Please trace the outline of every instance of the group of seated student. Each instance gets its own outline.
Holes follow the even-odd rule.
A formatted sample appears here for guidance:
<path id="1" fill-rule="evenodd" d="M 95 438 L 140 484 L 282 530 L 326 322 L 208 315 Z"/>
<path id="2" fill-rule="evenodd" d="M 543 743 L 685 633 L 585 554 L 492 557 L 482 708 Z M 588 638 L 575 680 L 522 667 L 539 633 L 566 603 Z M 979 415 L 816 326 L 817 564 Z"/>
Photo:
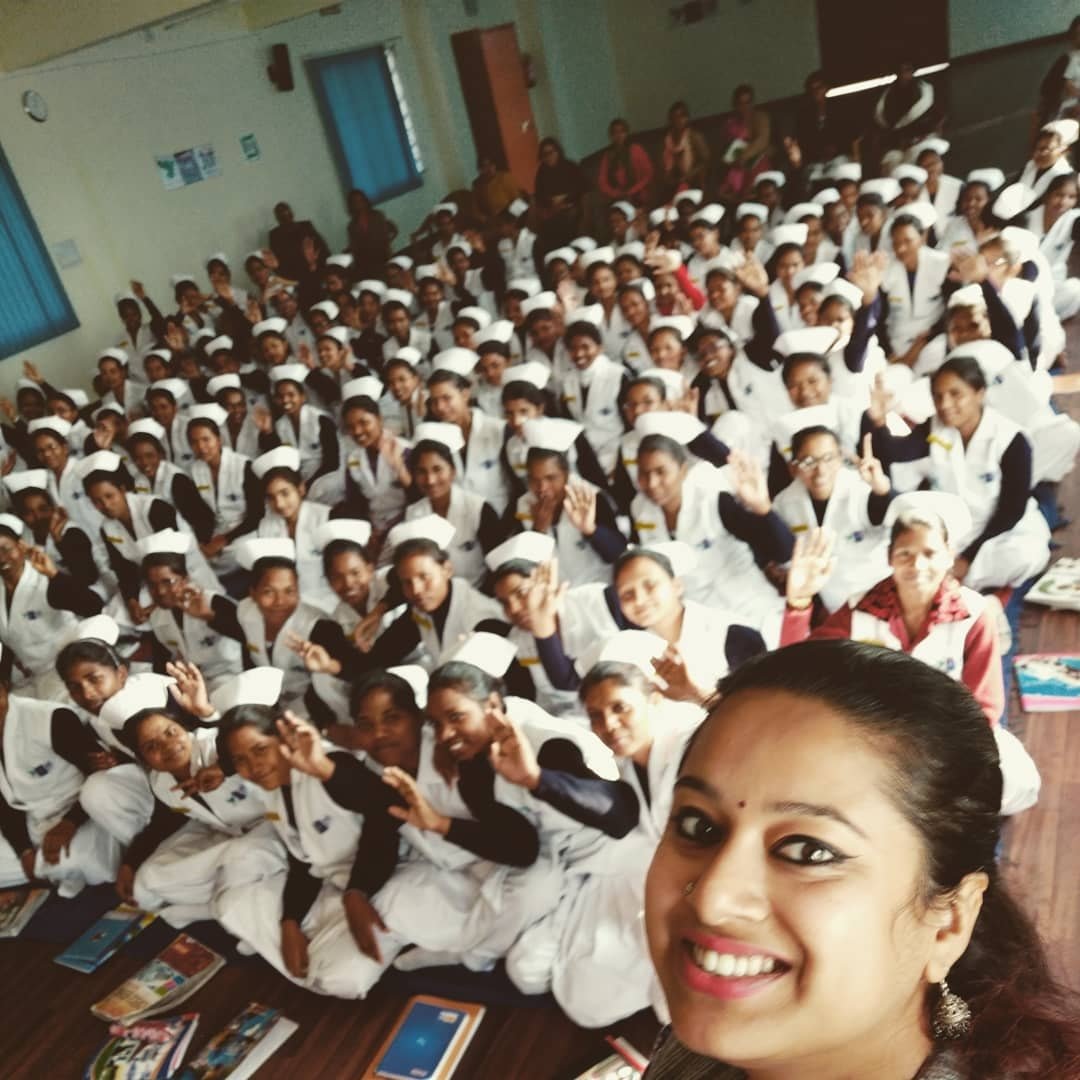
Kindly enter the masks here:
<path id="1" fill-rule="evenodd" d="M 199 275 L 174 274 L 176 312 L 163 316 L 138 282 L 116 300 L 124 337 L 91 357 L 99 401 L 79 387 L 55 387 L 29 362 L 4 413 L 0 527 L 0 887 L 44 879 L 66 897 L 101 882 L 176 926 L 213 918 L 292 981 L 323 994 L 362 999 L 385 971 L 457 963 L 482 972 L 501 962 L 521 992 L 552 994 L 575 1022 L 599 1027 L 662 1001 L 640 923 L 646 870 L 667 821 L 677 768 L 722 679 L 753 656 L 808 638 L 849 638 L 908 653 L 966 685 L 982 708 L 1000 753 L 1006 815 L 1034 804 L 1039 774 L 1004 720 L 1000 600 L 1048 565 L 1053 489 L 1076 461 L 1080 427 L 1051 407 L 1049 374 L 1064 351 L 1063 321 L 1080 308 L 1073 250 L 1080 210 L 1068 155 L 1078 124 L 1064 119 L 1046 124 L 1018 183 L 991 165 L 947 177 L 948 141 L 931 135 L 887 176 L 868 176 L 852 161 L 758 175 L 753 200 L 729 208 L 684 185 L 663 207 L 610 206 L 609 230 L 534 257 L 529 202 L 517 198 L 482 236 L 447 202 L 435 207 L 435 244 L 426 257 L 392 256 L 380 276 L 354 280 L 352 256 L 309 253 L 322 269 L 297 283 L 262 249 L 242 261 L 251 283 L 233 286 L 229 255 L 214 254 Z"/>

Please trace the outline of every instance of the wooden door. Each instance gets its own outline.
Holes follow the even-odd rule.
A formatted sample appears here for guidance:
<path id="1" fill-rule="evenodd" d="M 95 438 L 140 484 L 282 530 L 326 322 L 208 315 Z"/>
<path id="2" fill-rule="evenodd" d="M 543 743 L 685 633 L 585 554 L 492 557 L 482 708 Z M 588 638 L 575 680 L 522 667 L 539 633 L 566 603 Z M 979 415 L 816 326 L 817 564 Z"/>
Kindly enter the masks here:
<path id="1" fill-rule="evenodd" d="M 452 36 L 452 43 L 477 155 L 490 155 L 506 167 L 524 190 L 532 191 L 537 166 L 539 142 L 514 25 L 506 24 L 491 29 L 463 32 Z"/>

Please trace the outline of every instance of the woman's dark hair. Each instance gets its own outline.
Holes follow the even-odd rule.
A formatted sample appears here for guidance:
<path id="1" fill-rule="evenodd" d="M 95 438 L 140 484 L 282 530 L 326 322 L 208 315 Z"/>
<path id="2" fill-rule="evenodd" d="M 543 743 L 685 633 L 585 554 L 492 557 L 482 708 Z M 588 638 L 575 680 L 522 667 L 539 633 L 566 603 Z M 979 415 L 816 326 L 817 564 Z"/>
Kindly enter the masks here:
<path id="1" fill-rule="evenodd" d="M 566 453 L 545 447 L 534 447 L 529 448 L 526 455 L 526 468 L 530 467 L 533 463 L 550 460 L 555 461 L 560 469 L 565 475 L 569 475 L 570 465 L 568 457 Z"/>
<path id="2" fill-rule="evenodd" d="M 734 89 L 732 93 L 732 100 L 735 104 L 739 97 L 745 94 L 750 94 L 752 99 L 754 98 L 754 90 L 751 84 L 745 83 L 739 83 Z"/>
<path id="3" fill-rule="evenodd" d="M 858 195 L 856 202 L 856 207 L 859 208 L 867 206 L 872 206 L 884 210 L 886 204 L 882 196 L 876 192 L 863 192 Z"/>
<path id="4" fill-rule="evenodd" d="M 261 482 L 264 493 L 271 482 L 277 479 L 281 479 L 298 488 L 304 485 L 302 474 L 298 471 L 285 466 L 278 466 L 268 470 L 262 475 Z"/>
<path id="5" fill-rule="evenodd" d="M 502 681 L 470 663 L 462 661 L 451 661 L 438 667 L 431 674 L 428 685 L 428 698 L 437 691 L 448 688 L 458 690 L 477 703 L 485 701 L 492 693 L 496 693 L 501 700 L 504 695 L 504 689 Z"/>
<path id="6" fill-rule="evenodd" d="M 56 503 L 46 488 L 26 487 L 12 494 L 12 502 L 15 513 L 22 517 L 26 511 L 25 501 L 28 496 L 44 496 L 49 505 L 55 507 Z"/>
<path id="7" fill-rule="evenodd" d="M 112 646 L 102 640 L 94 638 L 88 638 L 70 642 L 60 651 L 55 662 L 57 671 L 61 679 L 66 682 L 73 666 L 78 663 L 88 662 L 116 670 L 128 666 Z"/>
<path id="8" fill-rule="evenodd" d="M 660 394 L 661 400 L 667 400 L 667 388 L 665 383 L 658 377 L 641 375 L 633 378 L 627 383 L 626 390 L 626 394 L 635 387 L 642 386 L 648 387 L 655 390 Z"/>
<path id="9" fill-rule="evenodd" d="M 528 578 L 539 565 L 535 562 L 522 558 L 515 558 L 501 564 L 489 574 L 489 582 L 492 589 L 506 577 L 517 575 Z"/>
<path id="10" fill-rule="evenodd" d="M 152 707 L 141 709 L 126 720 L 122 728 L 116 733 L 119 740 L 125 746 L 141 761 L 141 756 L 138 751 L 138 733 L 143 723 L 151 717 L 160 716 L 177 723 L 187 731 L 191 730 L 190 726 L 181 718 L 172 714 L 165 707 Z"/>
<path id="11" fill-rule="evenodd" d="M 676 338 L 680 345 L 685 345 L 685 342 L 680 331 L 673 326 L 667 325 L 662 325 L 650 330 L 648 337 L 647 344 L 651 345 L 656 338 L 662 334 L 666 333 L 670 334 Z"/>
<path id="12" fill-rule="evenodd" d="M 785 358 L 781 371 L 783 384 L 786 386 L 791 375 L 796 368 L 807 364 L 817 366 L 822 373 L 831 378 L 831 369 L 828 361 L 822 354 L 806 352 L 796 352 Z"/>
<path id="13" fill-rule="evenodd" d="M 845 307 L 853 317 L 856 313 L 856 308 L 848 298 L 837 293 L 833 293 L 827 297 L 820 303 L 818 311 L 819 317 L 823 315 L 831 304 L 836 303 Z"/>
<path id="14" fill-rule="evenodd" d="M 574 337 L 586 336 L 599 345 L 603 345 L 603 336 L 598 326 L 588 320 L 578 320 L 570 323 L 564 334 L 564 341 L 569 346 Z"/>
<path id="15" fill-rule="evenodd" d="M 167 456 L 164 445 L 157 437 L 148 432 L 137 432 L 127 437 L 127 443 L 129 446 L 137 441 L 142 440 L 149 442 L 160 455 L 164 457 Z"/>
<path id="16" fill-rule="evenodd" d="M 92 486 L 104 482 L 126 491 L 132 491 L 134 486 L 132 479 L 122 462 L 115 470 L 108 471 L 101 469 L 96 469 L 90 472 L 82 481 L 84 490 L 88 495 Z"/>
<path id="17" fill-rule="evenodd" d="M 931 377 L 931 387 L 944 374 L 951 374 L 965 382 L 972 390 L 981 391 L 987 388 L 986 378 L 981 366 L 975 358 L 967 356 L 954 356 L 943 363 Z"/>
<path id="18" fill-rule="evenodd" d="M 668 113 L 669 120 L 676 111 L 685 111 L 689 116 L 689 106 L 685 100 L 679 99 L 674 102 L 669 106 Z"/>
<path id="19" fill-rule="evenodd" d="M 645 294 L 645 283 L 647 279 L 641 278 L 637 278 L 619 286 L 617 290 L 617 298 L 628 292 L 635 292 L 647 302 L 649 301 Z"/>
<path id="20" fill-rule="evenodd" d="M 393 564 L 396 569 L 407 557 L 422 556 L 433 558 L 439 565 L 444 565 L 449 562 L 449 554 L 432 539 L 424 537 L 417 537 L 402 542 L 395 547 L 393 555 Z"/>
<path id="21" fill-rule="evenodd" d="M 546 148 L 554 148 L 559 156 L 560 160 L 567 160 L 566 155 L 560 142 L 556 139 L 552 137 L 545 137 L 540 142 L 538 149 L 538 153 L 541 157 Z"/>
<path id="22" fill-rule="evenodd" d="M 614 562 L 612 572 L 612 582 L 616 581 L 624 568 L 634 560 L 643 558 L 653 562 L 672 578 L 676 577 L 675 571 L 669 558 L 663 553 L 640 547 L 627 547 Z"/>
<path id="23" fill-rule="evenodd" d="M 355 553 L 368 562 L 372 561 L 365 546 L 360 545 L 354 540 L 340 538 L 331 541 L 322 551 L 322 562 L 324 574 L 328 579 L 334 559 L 343 553 Z"/>
<path id="24" fill-rule="evenodd" d="M 1054 982 L 1036 927 L 1004 887 L 995 857 L 1001 831 L 1002 776 L 997 745 L 982 709 L 963 683 L 903 652 L 844 640 L 811 640 L 749 659 L 719 683 L 720 705 L 713 708 L 702 729 L 723 712 L 725 702 L 743 691 L 783 692 L 818 701 L 832 709 L 874 744 L 890 762 L 889 797 L 920 837 L 925 851 L 925 869 L 918 899 L 923 905 L 944 900 L 969 874 L 983 872 L 990 878 L 968 947 L 949 973 L 949 988 L 967 1001 L 972 1013 L 972 1031 L 966 1038 L 949 1043 L 959 1075 L 992 1080 L 1070 1080 L 1080 1075 L 1080 1023 L 1075 995 Z M 688 745 L 688 752 L 700 734 L 700 727 Z M 927 1010 L 937 1002 L 928 995 Z"/>
<path id="25" fill-rule="evenodd" d="M 298 575 L 296 562 L 283 556 L 263 556 L 255 561 L 252 567 L 250 588 L 253 589 L 259 586 L 266 574 L 277 569 L 283 569 L 291 571 L 294 575 Z"/>
<path id="26" fill-rule="evenodd" d="M 1069 172 L 1057 176 L 1051 181 L 1046 190 L 1043 202 L 1050 196 L 1068 184 L 1078 185 L 1078 174 L 1075 172 Z"/>
<path id="27" fill-rule="evenodd" d="M 407 680 L 392 672 L 384 670 L 376 670 L 355 685 L 350 696 L 350 717 L 355 718 L 365 697 L 374 690 L 383 690 L 389 694 L 394 708 L 412 715 L 416 719 L 418 724 L 423 722 L 423 712 L 416 702 L 414 690 Z"/>
<path id="28" fill-rule="evenodd" d="M 377 403 L 371 397 L 364 395 L 359 395 L 348 398 L 342 405 L 341 414 L 343 418 L 350 412 L 354 410 L 359 410 L 381 418 L 381 414 Z"/>
<path id="29" fill-rule="evenodd" d="M 501 400 L 504 405 L 512 400 L 525 400 L 534 405 L 543 409 L 547 406 L 547 397 L 544 390 L 532 383 L 522 379 L 512 379 L 503 386 L 501 394 Z"/>
<path id="30" fill-rule="evenodd" d="M 177 552 L 157 552 L 144 557 L 141 564 L 144 574 L 151 569 L 159 567 L 164 567 L 185 578 L 188 574 L 185 555 Z"/>
<path id="31" fill-rule="evenodd" d="M 392 313 L 400 310 L 409 316 L 408 308 L 400 301 L 396 299 L 392 299 L 381 303 L 383 315 Z"/>
<path id="32" fill-rule="evenodd" d="M 212 434 L 220 439 L 220 428 L 216 422 L 206 417 L 199 417 L 189 421 L 186 427 L 187 432 L 189 436 L 193 428 L 200 425 L 206 427 Z"/>
<path id="33" fill-rule="evenodd" d="M 625 119 L 621 117 L 616 117 L 609 122 L 608 129 L 608 133 L 611 133 L 616 125 L 621 125 L 626 128 L 629 134 L 630 129 L 629 125 Z"/>
<path id="34" fill-rule="evenodd" d="M 427 453 L 435 454 L 453 469 L 456 469 L 452 453 L 447 445 L 434 439 L 426 438 L 418 441 L 412 449 L 410 456 L 411 462 L 418 463 L 421 455 Z"/>
<path id="35" fill-rule="evenodd" d="M 776 247 L 770 256 L 766 265 L 766 271 L 771 279 L 775 279 L 780 259 L 789 253 L 796 252 L 803 258 L 803 251 L 802 246 L 793 242 L 785 242 Z"/>
<path id="36" fill-rule="evenodd" d="M 646 453 L 657 452 L 664 453 L 671 457 L 679 464 L 683 464 L 689 461 L 688 454 L 684 446 L 668 436 L 661 434 L 651 434 L 644 437 L 639 445 L 638 457 Z"/>
<path id="37" fill-rule="evenodd" d="M 899 228 L 909 226 L 915 230 L 921 236 L 926 230 L 922 222 L 912 214 L 905 213 L 901 213 L 892 219 L 890 226 L 890 235 L 894 234 Z"/>
<path id="38" fill-rule="evenodd" d="M 791 441 L 792 459 L 796 460 L 799 456 L 803 444 L 811 438 L 822 436 L 830 436 L 839 446 L 840 440 L 837 434 L 831 429 L 824 425 L 817 424 L 805 427 L 796 432 Z"/>
<path id="39" fill-rule="evenodd" d="M 217 726 L 216 746 L 219 765 L 227 775 L 234 775 L 236 770 L 228 745 L 231 736 L 244 727 L 254 727 L 261 734 L 278 738 L 277 720 L 279 715 L 276 709 L 265 705 L 241 704 L 228 709 L 220 719 Z"/>
<path id="40" fill-rule="evenodd" d="M 465 392 L 470 389 L 470 385 L 469 380 L 455 372 L 450 371 L 446 369 L 438 369 L 428 378 L 427 383 L 428 389 L 438 384 L 447 382 L 451 383 L 460 391 Z"/>
<path id="41" fill-rule="evenodd" d="M 646 695 L 650 694 L 654 689 L 644 671 L 636 665 L 623 661 L 601 661 L 593 666 L 583 678 L 578 689 L 579 700 L 584 703 L 589 693 L 601 683 L 611 680 L 616 682 L 621 686 L 628 687 Z"/>

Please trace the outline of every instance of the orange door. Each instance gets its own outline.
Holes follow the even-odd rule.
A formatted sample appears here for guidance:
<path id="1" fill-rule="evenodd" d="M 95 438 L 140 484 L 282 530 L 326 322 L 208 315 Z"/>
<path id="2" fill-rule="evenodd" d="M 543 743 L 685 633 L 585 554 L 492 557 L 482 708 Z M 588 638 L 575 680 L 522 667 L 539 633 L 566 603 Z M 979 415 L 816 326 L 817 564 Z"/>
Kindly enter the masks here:
<path id="1" fill-rule="evenodd" d="M 513 23 L 486 30 L 469 31 L 452 35 L 451 39 L 477 154 L 502 159 L 520 186 L 527 191 L 532 191 L 538 160 L 538 139 L 522 62 Z"/>

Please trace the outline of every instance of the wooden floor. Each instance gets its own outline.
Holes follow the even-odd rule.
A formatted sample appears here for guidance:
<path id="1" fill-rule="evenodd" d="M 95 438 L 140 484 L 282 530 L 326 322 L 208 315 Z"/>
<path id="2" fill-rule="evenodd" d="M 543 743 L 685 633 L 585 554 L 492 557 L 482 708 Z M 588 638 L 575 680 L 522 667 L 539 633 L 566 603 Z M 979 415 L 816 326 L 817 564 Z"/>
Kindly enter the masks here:
<path id="1" fill-rule="evenodd" d="M 1020 715 L 1014 700 L 1013 724 L 1039 765 L 1044 780 L 1040 803 L 1008 828 L 1004 861 L 1009 880 L 1035 915 L 1062 977 L 1080 990 L 1080 713 Z M 90 1015 L 89 1006 L 139 967 L 142 962 L 122 954 L 93 976 L 79 976 L 51 964 L 58 947 L 35 942 L 0 942 L 0 1009 L 0 1075 L 9 1078 L 75 1077 L 104 1038 L 105 1026 Z M 262 1078 L 359 1078 L 397 1017 L 406 997 L 378 988 L 365 1003 L 344 1002 L 315 996 L 288 983 L 264 964 L 227 967 L 190 1002 L 202 1016 L 196 1046 L 253 999 L 280 1008 L 300 1025 L 300 1030 L 258 1075 Z M 554 1009 L 491 1007 L 458 1072 L 466 1080 L 562 1080 L 576 1075 L 607 1053 L 600 1033 L 580 1030 Z M 1080 614 L 1051 612 L 1028 605 L 1024 612 L 1021 640 L 1022 651 L 1080 651 Z M 1080 469 L 1062 485 L 1062 498 L 1073 525 L 1055 535 L 1065 554 L 1080 555 Z M 612 1029 L 646 1052 L 657 1027 L 650 1015 L 641 1014 Z M 1059 404 L 1080 420 L 1080 378 L 1066 375 Z M 1072 341 L 1071 356 L 1080 356 L 1080 329 Z"/>

